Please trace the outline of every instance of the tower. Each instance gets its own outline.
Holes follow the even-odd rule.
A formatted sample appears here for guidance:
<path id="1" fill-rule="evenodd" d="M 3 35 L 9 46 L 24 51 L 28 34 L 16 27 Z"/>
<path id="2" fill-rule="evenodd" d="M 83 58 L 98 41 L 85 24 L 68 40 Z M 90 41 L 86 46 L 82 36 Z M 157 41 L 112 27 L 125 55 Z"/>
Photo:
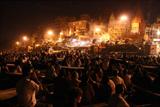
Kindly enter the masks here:
<path id="1" fill-rule="evenodd" d="M 139 42 L 143 42 L 144 35 L 145 25 L 144 17 L 143 17 L 141 5 L 141 0 L 136 0 L 136 5 L 134 10 L 135 10 L 134 14 L 135 13 L 133 18 L 131 22 L 131 34 L 134 40 L 139 43 Z"/>

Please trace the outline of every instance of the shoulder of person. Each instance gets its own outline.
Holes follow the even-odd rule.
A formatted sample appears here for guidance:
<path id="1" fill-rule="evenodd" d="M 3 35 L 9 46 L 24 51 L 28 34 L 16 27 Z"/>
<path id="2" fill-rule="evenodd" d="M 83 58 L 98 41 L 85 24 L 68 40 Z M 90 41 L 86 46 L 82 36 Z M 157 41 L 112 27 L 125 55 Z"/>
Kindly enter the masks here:
<path id="1" fill-rule="evenodd" d="M 30 79 L 26 79 L 26 81 L 30 82 L 31 85 L 35 88 L 39 88 L 39 85 L 34 81 Z"/>
<path id="2" fill-rule="evenodd" d="M 38 85 L 36 82 L 30 79 L 29 81 L 34 85 Z"/>
<path id="3" fill-rule="evenodd" d="M 122 77 L 118 76 L 117 78 L 122 81 L 124 81 Z"/>
<path id="4" fill-rule="evenodd" d="M 130 107 L 126 100 L 122 97 L 119 97 L 119 103 L 121 107 Z"/>

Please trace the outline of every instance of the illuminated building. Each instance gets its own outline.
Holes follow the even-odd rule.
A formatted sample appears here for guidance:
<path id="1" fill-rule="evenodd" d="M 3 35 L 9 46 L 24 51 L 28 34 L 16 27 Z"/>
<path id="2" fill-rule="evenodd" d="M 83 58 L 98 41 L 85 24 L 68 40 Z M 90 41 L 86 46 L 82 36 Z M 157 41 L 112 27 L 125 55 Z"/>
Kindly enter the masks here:
<path id="1" fill-rule="evenodd" d="M 131 29 L 130 36 L 133 40 L 134 41 L 137 43 L 138 43 L 142 44 L 143 42 L 145 31 L 145 25 L 146 27 L 144 19 L 142 12 L 141 6 L 140 2 L 141 4 L 140 0 L 136 0 L 137 5 L 135 7 L 135 11 L 133 15 L 135 16 L 132 18 L 131 25 Z"/>
<path id="2" fill-rule="evenodd" d="M 132 20 L 131 25 L 131 33 L 135 34 L 139 34 L 140 32 L 140 27 L 141 19 L 136 17 Z"/>
<path id="3" fill-rule="evenodd" d="M 154 47 L 155 48 L 150 48 L 151 50 L 150 49 L 151 53 L 150 51 L 151 54 L 156 54 L 160 53 L 160 20 L 157 19 L 157 21 L 151 25 L 146 27 L 145 30 L 145 35 L 147 35 L 149 39 L 148 42 L 146 39 L 146 43 L 147 42 L 151 43 L 147 45 L 150 45 L 150 47 Z"/>
<path id="4" fill-rule="evenodd" d="M 84 20 L 81 20 L 77 21 L 69 22 L 68 26 L 69 24 L 69 27 L 70 35 L 74 35 L 72 34 L 77 35 L 85 35 L 85 32 L 86 34 L 89 30 L 89 25 L 88 21 Z"/>
<path id="5" fill-rule="evenodd" d="M 111 14 L 108 25 L 108 32 L 111 36 L 112 38 L 110 39 L 114 41 L 117 40 L 124 39 L 125 37 L 125 35 L 127 35 L 130 29 L 130 23 L 128 18 L 126 17 L 128 16 L 123 17 L 125 16 L 118 17 L 120 18 L 115 18 L 113 14 Z"/>

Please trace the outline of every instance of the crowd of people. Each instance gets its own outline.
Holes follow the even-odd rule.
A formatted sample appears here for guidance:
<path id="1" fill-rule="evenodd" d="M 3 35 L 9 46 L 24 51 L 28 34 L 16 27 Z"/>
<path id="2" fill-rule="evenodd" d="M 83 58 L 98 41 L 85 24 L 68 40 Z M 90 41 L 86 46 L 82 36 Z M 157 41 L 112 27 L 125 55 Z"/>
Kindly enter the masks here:
<path id="1" fill-rule="evenodd" d="M 105 102 L 107 105 L 107 107 L 130 107 L 134 105 L 132 97 L 134 93 L 134 86 L 136 86 L 159 93 L 160 91 L 160 74 L 159 69 L 154 70 L 157 72 L 149 72 L 144 69 L 143 65 L 153 65 L 159 67 L 160 61 L 160 57 L 138 56 L 134 55 L 132 56 L 128 56 L 123 54 L 119 55 L 115 54 L 109 55 L 106 52 L 106 55 L 96 54 L 92 54 L 86 51 L 78 50 L 74 50 L 70 51 L 62 51 L 58 53 L 49 54 L 49 53 L 43 51 L 39 51 L 27 53 L 2 53 L 0 57 L 0 70 L 1 74 L 10 72 L 15 73 L 19 73 L 23 76 L 16 82 L 17 102 L 17 107 L 80 107 L 86 105 L 90 105 Z M 15 64 L 14 69 L 10 69 L 7 65 L 9 63 Z"/>

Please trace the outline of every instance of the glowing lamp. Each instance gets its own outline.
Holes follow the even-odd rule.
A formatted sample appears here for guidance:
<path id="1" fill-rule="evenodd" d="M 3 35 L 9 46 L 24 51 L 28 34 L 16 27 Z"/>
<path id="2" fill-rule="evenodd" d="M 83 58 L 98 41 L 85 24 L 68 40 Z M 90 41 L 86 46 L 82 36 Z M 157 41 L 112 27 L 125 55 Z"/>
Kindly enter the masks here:
<path id="1" fill-rule="evenodd" d="M 160 36 L 160 30 L 157 30 L 157 35 Z"/>
<path id="2" fill-rule="evenodd" d="M 46 33 L 49 35 L 53 35 L 53 31 L 51 30 L 50 30 Z"/>
<path id="3" fill-rule="evenodd" d="M 28 37 L 27 36 L 23 36 L 22 40 L 23 38 L 23 41 L 28 41 Z"/>
<path id="4" fill-rule="evenodd" d="M 128 16 L 127 15 L 123 15 L 120 17 L 120 21 L 127 21 L 128 20 Z"/>
<path id="5" fill-rule="evenodd" d="M 20 43 L 19 41 L 16 41 L 16 44 L 17 46 L 21 44 Z"/>
<path id="6" fill-rule="evenodd" d="M 97 33 L 101 31 L 102 30 L 98 27 L 96 27 L 95 29 L 95 33 L 96 31 Z"/>

